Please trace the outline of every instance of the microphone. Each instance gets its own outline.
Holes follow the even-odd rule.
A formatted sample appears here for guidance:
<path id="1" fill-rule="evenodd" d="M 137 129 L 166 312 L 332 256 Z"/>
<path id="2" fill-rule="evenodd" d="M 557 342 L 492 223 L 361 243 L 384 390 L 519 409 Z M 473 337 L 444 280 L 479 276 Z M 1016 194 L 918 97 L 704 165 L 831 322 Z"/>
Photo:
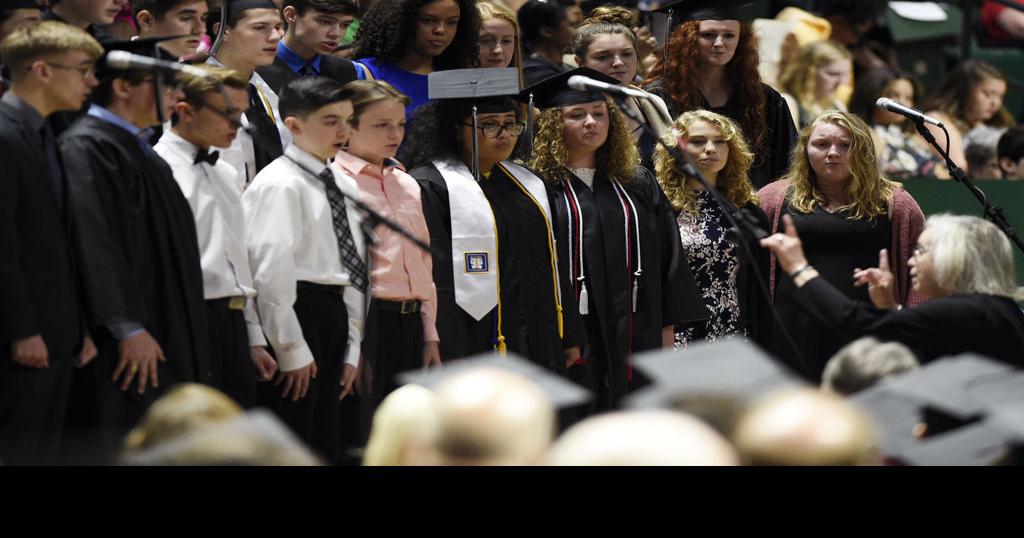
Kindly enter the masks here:
<path id="1" fill-rule="evenodd" d="M 125 51 L 119 51 L 115 50 L 108 53 L 106 57 L 106 65 L 112 69 L 121 70 L 158 70 L 185 73 L 195 77 L 204 78 L 210 76 L 207 72 L 199 68 L 178 62 L 167 61 L 130 53 Z"/>
<path id="2" fill-rule="evenodd" d="M 890 112 L 901 115 L 916 121 L 929 123 L 941 127 L 945 127 L 942 122 L 928 116 L 918 110 L 904 106 L 896 102 L 891 99 L 882 97 L 877 100 L 875 105 Z"/>
<path id="3" fill-rule="evenodd" d="M 580 91 L 597 90 L 603 92 L 612 93 L 637 98 L 647 99 L 648 95 L 646 92 L 616 84 L 611 84 L 600 81 L 581 75 L 575 75 L 568 78 L 567 85 L 572 88 Z"/>

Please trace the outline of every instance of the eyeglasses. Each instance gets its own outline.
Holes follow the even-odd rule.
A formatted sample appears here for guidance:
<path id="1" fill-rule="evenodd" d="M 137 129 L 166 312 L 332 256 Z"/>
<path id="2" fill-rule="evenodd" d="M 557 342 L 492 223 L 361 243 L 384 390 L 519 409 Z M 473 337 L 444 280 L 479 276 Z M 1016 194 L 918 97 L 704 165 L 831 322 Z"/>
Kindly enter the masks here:
<path id="1" fill-rule="evenodd" d="M 515 136 L 521 135 L 525 128 L 525 123 L 521 122 L 512 122 L 499 125 L 492 123 L 476 126 L 482 133 L 485 138 L 498 138 L 502 132 L 507 132 Z M 468 123 L 464 125 L 471 126 L 473 124 Z"/>
<path id="2" fill-rule="evenodd" d="M 237 129 L 242 127 L 241 118 L 243 111 L 236 108 L 230 108 L 227 110 L 222 110 L 204 101 L 200 101 L 195 103 L 190 103 L 198 110 L 204 108 L 208 109 L 227 121 L 232 128 Z"/>
<path id="3" fill-rule="evenodd" d="M 48 66 L 60 69 L 77 71 L 83 78 L 87 78 L 91 76 L 95 76 L 95 65 L 91 64 L 87 66 L 70 66 L 54 62 L 44 61 Z"/>

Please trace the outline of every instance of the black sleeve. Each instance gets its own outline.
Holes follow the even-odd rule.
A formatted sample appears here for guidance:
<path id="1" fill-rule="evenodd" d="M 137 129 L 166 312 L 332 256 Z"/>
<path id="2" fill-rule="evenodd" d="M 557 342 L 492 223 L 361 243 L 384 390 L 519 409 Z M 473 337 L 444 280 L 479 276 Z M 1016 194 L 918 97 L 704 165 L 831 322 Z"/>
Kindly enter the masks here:
<path id="1" fill-rule="evenodd" d="M 648 170 L 641 168 L 638 175 L 644 181 L 646 194 L 652 205 L 656 222 L 661 259 L 662 317 L 662 326 L 674 325 L 678 326 L 708 319 L 710 315 L 702 300 L 694 277 L 689 267 L 686 254 L 683 250 L 674 212 L 669 201 Z"/>
<path id="2" fill-rule="evenodd" d="M 741 311 L 741 316 L 749 337 L 756 342 L 761 342 L 761 334 L 768 334 L 773 323 L 771 311 L 770 297 L 765 295 L 769 289 L 768 275 L 769 277 L 770 251 L 760 246 L 758 239 L 751 239 L 747 245 L 747 249 L 739 248 L 740 265 L 737 277 L 737 293 Z M 742 209 L 763 231 L 770 232 L 770 223 L 766 214 L 757 205 L 750 203 Z"/>
<path id="3" fill-rule="evenodd" d="M 845 332 L 855 334 L 861 334 L 880 323 L 883 319 L 890 315 L 890 311 L 879 309 L 867 303 L 852 300 L 836 289 L 821 276 L 812 279 L 797 289 L 794 295 L 799 305 L 810 315 L 839 332 Z"/>
<path id="4" fill-rule="evenodd" d="M 766 142 L 771 162 L 769 183 L 776 180 L 785 175 L 788 170 L 791 153 L 797 141 L 798 133 L 788 106 L 780 94 L 774 90 L 768 88 L 766 98 L 766 111 L 769 130 Z"/>
<path id="5" fill-rule="evenodd" d="M 0 160 L 9 171 L 0 176 L 0 258 L 0 339 L 10 341 L 40 334 L 35 308 L 30 297 L 28 281 L 25 277 L 21 257 L 21 241 L 19 235 L 20 208 L 18 203 L 24 200 L 20 184 L 25 168 L 17 161 L 24 156 L 17 155 L 16 145 L 11 143 L 4 137 L 0 142 Z M 43 180 L 39 177 L 32 179 Z"/>
<path id="6" fill-rule="evenodd" d="M 72 171 L 68 183 L 68 202 L 75 224 L 72 239 L 79 262 L 80 275 L 87 302 L 90 322 L 95 326 L 108 326 L 117 321 L 140 321 L 145 319 L 142 297 L 120 240 L 121 236 L 108 208 L 128 203 L 125 191 L 114 187 L 114 183 L 127 183 L 113 151 L 107 152 L 84 136 L 61 137 L 60 144 L 61 156 L 67 170 Z"/>

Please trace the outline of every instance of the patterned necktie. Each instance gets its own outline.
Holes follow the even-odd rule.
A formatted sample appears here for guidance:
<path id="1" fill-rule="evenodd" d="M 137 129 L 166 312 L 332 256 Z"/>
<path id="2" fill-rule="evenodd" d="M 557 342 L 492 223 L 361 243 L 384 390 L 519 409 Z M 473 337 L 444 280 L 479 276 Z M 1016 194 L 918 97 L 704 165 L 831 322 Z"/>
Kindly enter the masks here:
<path id="1" fill-rule="evenodd" d="M 193 164 L 198 164 L 202 162 L 206 162 L 211 166 L 215 165 L 219 158 L 219 151 L 215 151 L 211 152 L 207 149 L 199 149 L 194 159 Z"/>
<path id="2" fill-rule="evenodd" d="M 331 209 L 334 229 L 338 243 L 341 262 L 349 273 L 352 285 L 361 292 L 366 292 L 368 278 L 366 272 L 366 266 L 363 259 L 359 254 L 356 248 L 347 216 L 347 211 L 344 201 L 344 197 L 335 182 L 333 173 L 329 168 L 325 168 L 318 176 L 324 186 Z"/>

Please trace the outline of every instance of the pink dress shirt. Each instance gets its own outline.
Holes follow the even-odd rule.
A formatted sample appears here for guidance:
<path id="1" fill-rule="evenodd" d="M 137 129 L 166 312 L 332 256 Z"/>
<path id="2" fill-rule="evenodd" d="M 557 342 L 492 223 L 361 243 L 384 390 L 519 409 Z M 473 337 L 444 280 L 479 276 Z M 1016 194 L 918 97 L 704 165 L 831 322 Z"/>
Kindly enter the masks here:
<path id="1" fill-rule="evenodd" d="M 375 230 L 381 245 L 372 249 L 371 289 L 373 298 L 395 301 L 417 299 L 422 301 L 421 315 L 423 324 L 424 342 L 440 341 L 435 325 L 437 307 L 436 291 L 432 277 L 432 254 L 423 251 L 391 230 L 379 225 Z M 332 165 L 356 180 L 363 202 L 383 216 L 396 222 L 416 237 L 429 244 L 429 233 L 422 210 L 421 191 L 418 183 L 399 166 L 385 166 L 383 170 L 360 158 L 340 150 Z"/>

